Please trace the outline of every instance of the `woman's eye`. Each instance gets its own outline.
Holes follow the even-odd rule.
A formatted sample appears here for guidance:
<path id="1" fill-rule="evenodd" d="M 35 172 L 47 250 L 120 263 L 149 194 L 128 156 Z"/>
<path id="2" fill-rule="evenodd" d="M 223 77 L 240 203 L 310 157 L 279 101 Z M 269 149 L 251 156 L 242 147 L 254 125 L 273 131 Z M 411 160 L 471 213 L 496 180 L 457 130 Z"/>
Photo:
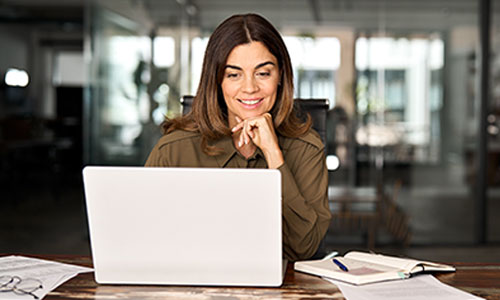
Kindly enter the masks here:
<path id="1" fill-rule="evenodd" d="M 226 77 L 230 79 L 235 79 L 239 77 L 239 74 L 237 73 L 230 73 L 226 74 Z"/>
<path id="2" fill-rule="evenodd" d="M 271 75 L 271 73 L 269 72 L 259 72 L 256 74 L 260 77 L 267 77 Z"/>

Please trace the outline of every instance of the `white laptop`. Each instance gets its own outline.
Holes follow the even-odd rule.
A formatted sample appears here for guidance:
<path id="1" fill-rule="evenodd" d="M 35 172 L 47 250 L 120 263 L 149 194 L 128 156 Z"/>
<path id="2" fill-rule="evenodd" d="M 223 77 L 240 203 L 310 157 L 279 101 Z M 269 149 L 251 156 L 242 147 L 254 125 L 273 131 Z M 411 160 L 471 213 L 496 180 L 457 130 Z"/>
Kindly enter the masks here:
<path id="1" fill-rule="evenodd" d="M 83 169 L 83 175 L 93 261 L 96 281 L 102 284 L 157 284 L 180 285 L 261 286 L 280 286 L 283 280 L 285 263 L 282 259 L 281 198 L 281 176 L 278 170 L 258 169 L 163 168 L 149 167 L 107 167 L 89 166 Z"/>

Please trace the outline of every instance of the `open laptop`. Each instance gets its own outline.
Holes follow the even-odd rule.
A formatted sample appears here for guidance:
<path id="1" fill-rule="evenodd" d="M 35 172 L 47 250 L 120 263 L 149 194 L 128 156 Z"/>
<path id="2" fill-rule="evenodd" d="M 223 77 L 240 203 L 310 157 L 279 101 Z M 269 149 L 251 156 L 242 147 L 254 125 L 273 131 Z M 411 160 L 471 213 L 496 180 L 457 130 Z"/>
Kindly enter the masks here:
<path id="1" fill-rule="evenodd" d="M 278 170 L 258 169 L 163 168 L 87 166 L 83 171 L 83 175 L 93 261 L 96 281 L 102 284 L 160 284 L 183 285 L 262 286 L 278 286 L 282 284 L 285 266 L 282 257 L 281 202 L 281 176 Z"/>

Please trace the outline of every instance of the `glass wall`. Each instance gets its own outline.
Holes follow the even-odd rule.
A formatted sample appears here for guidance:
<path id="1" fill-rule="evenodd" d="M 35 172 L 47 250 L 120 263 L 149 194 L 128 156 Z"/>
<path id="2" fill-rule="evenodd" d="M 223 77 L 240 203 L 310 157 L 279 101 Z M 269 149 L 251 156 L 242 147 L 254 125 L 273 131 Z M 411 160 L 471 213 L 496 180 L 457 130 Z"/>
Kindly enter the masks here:
<path id="1" fill-rule="evenodd" d="M 358 120 L 356 135 L 356 142 L 360 147 L 358 162 L 363 163 L 369 159 L 369 153 L 364 153 L 374 147 L 383 147 L 383 157 L 385 165 L 417 163 L 422 164 L 439 164 L 440 156 L 441 126 L 439 117 L 443 102 L 443 85 L 444 49 L 443 40 L 435 37 L 420 38 L 359 37 L 356 42 L 356 69 L 358 74 L 356 88 Z"/>
<path id="2" fill-rule="evenodd" d="M 160 105 L 153 101 L 148 91 L 151 78 L 151 65 L 152 43 L 148 34 L 148 27 L 139 20 L 128 18 L 122 15 L 119 7 L 110 1 L 107 6 L 93 3 L 90 8 L 90 46 L 87 53 L 91 58 L 88 70 L 90 86 L 88 90 L 86 102 L 86 154 L 85 161 L 90 164 L 131 165 L 140 164 L 149 150 L 152 136 L 158 137 L 158 130 L 152 126 L 151 112 Z"/>
<path id="3" fill-rule="evenodd" d="M 333 167 L 330 176 L 332 211 L 337 214 L 337 191 L 353 193 L 365 189 L 374 194 L 374 204 L 366 209 L 379 214 L 377 243 L 401 242 L 390 226 L 387 215 L 376 210 L 381 199 L 390 199 L 402 219 L 396 230 L 408 232 L 405 241 L 414 245 L 437 244 L 470 244 L 474 242 L 474 213 L 478 116 L 477 81 L 478 9 L 476 1 L 407 1 L 392 5 L 385 1 L 348 1 L 344 6 L 334 1 L 317 1 L 317 5 L 311 5 L 312 1 L 261 0 L 248 4 L 218 0 L 202 1 L 141 1 L 123 2 L 108 0 L 91 5 L 89 13 L 90 86 L 87 99 L 87 162 L 97 164 L 116 164 L 141 165 L 160 134 L 158 127 L 165 115 L 171 117 L 180 113 L 179 99 L 183 95 L 194 95 L 199 81 L 204 51 L 211 32 L 225 18 L 235 13 L 256 12 L 266 16 L 282 33 L 292 58 L 295 80 L 295 98 L 328 98 L 330 102 L 328 126 L 328 150 Z M 343 243 L 343 232 L 350 236 L 361 232 L 343 230 L 342 223 L 332 223 L 330 244 Z M 491 150 L 498 135 L 496 107 L 490 118 Z M 490 223 L 490 240 L 499 240 L 499 235 L 497 223 Z M 489 206 L 498 208 L 497 191 L 491 188 Z M 496 67 L 499 61 L 496 55 L 492 65 L 493 82 L 498 81 Z M 497 182 L 497 166 L 491 165 L 490 181 Z M 497 107 L 497 88 L 494 83 L 492 106 Z M 498 53 L 498 32 L 494 33 L 493 48 Z"/>
<path id="4" fill-rule="evenodd" d="M 340 43 L 338 38 L 334 37 L 312 37 L 290 36 L 285 36 L 284 39 L 290 53 L 295 77 L 295 98 L 325 98 L 329 99 L 330 108 L 334 107 L 335 103 L 335 76 L 340 64 Z"/>

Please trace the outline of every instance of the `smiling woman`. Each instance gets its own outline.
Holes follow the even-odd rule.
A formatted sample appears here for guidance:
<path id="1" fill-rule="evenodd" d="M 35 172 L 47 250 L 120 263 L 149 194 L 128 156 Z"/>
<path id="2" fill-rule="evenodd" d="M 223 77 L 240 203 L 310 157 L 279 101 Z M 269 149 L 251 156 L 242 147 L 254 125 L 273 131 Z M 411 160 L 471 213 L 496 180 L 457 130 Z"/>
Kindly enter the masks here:
<path id="1" fill-rule="evenodd" d="M 283 245 L 284 257 L 293 260 L 309 258 L 315 254 L 329 225 L 330 217 L 327 194 L 328 176 L 325 160 L 324 147 L 319 136 L 311 127 L 310 117 L 305 123 L 298 118 L 293 103 L 293 76 L 289 54 L 278 31 L 263 17 L 253 14 L 231 16 L 220 24 L 211 36 L 205 54 L 200 82 L 193 104 L 192 111 L 186 115 L 175 119 L 167 119 L 162 125 L 164 135 L 155 146 L 146 162 L 146 166 L 179 167 L 262 168 L 278 169 L 282 175 L 283 223 Z"/>
<path id="2" fill-rule="evenodd" d="M 279 71 L 276 59 L 261 42 L 252 42 L 235 47 L 228 57 L 223 81 L 221 85 L 225 102 L 228 108 L 228 120 L 231 125 L 236 125 L 235 117 L 237 116 L 242 119 L 259 116 L 270 111 L 273 106 L 276 99 L 277 90 L 279 79 Z"/>

